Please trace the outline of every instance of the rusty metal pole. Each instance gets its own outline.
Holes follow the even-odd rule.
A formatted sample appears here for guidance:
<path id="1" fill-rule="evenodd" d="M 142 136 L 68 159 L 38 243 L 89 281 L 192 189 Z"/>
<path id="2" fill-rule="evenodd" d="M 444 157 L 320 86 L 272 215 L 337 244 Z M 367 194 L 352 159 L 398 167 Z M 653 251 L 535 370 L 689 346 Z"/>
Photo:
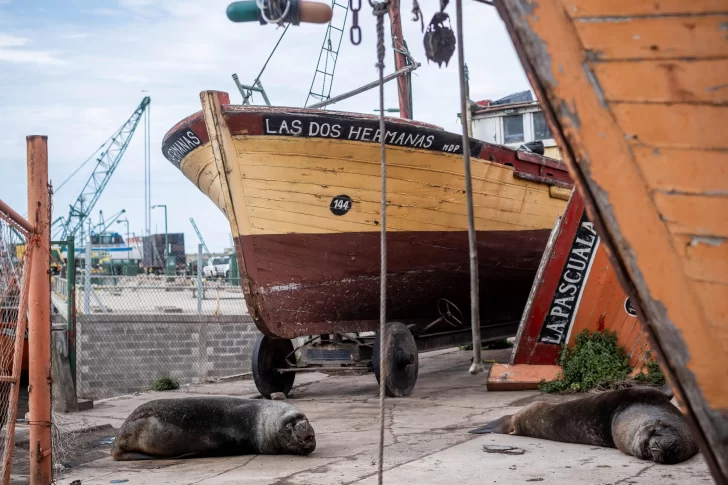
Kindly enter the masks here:
<path id="1" fill-rule="evenodd" d="M 29 317 L 29 394 L 30 428 L 30 485 L 50 485 L 52 478 L 51 430 L 51 370 L 50 347 L 51 328 L 50 317 L 50 260 L 47 250 L 50 246 L 50 227 L 48 175 L 47 136 L 27 136 L 27 150 L 28 209 L 29 219 L 35 226 L 34 248 L 30 275 L 25 276 L 30 278 L 28 305 Z"/>

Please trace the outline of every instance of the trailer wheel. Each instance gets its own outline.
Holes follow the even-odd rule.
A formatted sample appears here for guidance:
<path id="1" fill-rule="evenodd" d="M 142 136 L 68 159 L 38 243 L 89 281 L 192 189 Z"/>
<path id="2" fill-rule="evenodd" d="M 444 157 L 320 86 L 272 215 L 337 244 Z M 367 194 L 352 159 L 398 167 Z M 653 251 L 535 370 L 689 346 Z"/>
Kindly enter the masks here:
<path id="1" fill-rule="evenodd" d="M 286 358 L 294 349 L 292 342 L 286 339 L 277 339 L 262 335 L 258 335 L 252 356 L 252 370 L 254 381 L 258 390 L 265 398 L 270 399 L 272 393 L 282 393 L 287 396 L 292 388 L 295 378 L 295 372 L 279 373 L 276 369 L 290 368 Z"/>
<path id="2" fill-rule="evenodd" d="M 404 397 L 412 394 L 418 375 L 418 350 L 414 337 L 410 331 L 403 323 L 393 322 L 387 325 L 384 348 L 385 353 L 385 363 L 387 370 L 385 377 L 385 394 L 390 397 Z M 372 364 L 376 379 L 380 383 L 380 353 L 382 348 L 381 341 L 381 335 L 378 334 L 374 342 Z"/>

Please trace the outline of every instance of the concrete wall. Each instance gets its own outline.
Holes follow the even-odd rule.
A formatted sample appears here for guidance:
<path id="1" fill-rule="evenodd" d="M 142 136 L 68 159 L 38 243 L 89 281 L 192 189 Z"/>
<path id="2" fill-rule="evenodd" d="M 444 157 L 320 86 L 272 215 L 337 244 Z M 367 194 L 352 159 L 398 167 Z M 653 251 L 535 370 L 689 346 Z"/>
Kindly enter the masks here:
<path id="1" fill-rule="evenodd" d="M 169 315 L 92 315 L 78 315 L 77 322 L 77 393 L 79 398 L 100 399 L 148 389 L 154 380 L 163 376 L 170 376 L 179 380 L 181 384 L 203 382 L 208 379 L 242 373 L 250 371 L 252 350 L 259 332 L 249 316 Z"/>

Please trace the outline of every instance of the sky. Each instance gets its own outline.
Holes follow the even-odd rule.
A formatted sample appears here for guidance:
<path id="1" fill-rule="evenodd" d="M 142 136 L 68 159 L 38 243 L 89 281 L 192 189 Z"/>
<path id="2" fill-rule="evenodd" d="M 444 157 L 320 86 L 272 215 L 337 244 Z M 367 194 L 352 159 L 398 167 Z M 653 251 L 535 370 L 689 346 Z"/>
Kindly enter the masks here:
<path id="1" fill-rule="evenodd" d="M 244 85 L 252 83 L 282 32 L 278 26 L 229 22 L 225 13 L 230 0 L 0 0 L 0 198 L 22 214 L 27 212 L 26 135 L 48 135 L 50 180 L 56 188 L 125 122 L 146 95 L 151 96 L 150 129 L 152 204 L 168 205 L 168 232 L 185 232 L 186 252 L 195 253 L 198 241 L 189 217 L 193 217 L 211 251 L 216 252 L 230 246 L 230 228 L 221 211 L 161 155 L 162 138 L 175 123 L 200 110 L 199 92 L 207 90 L 227 91 L 233 103 L 242 102 L 231 76 L 236 72 Z M 469 68 L 471 100 L 495 99 L 530 87 L 505 28 L 494 8 L 469 0 L 464 1 L 465 60 Z M 460 111 L 457 52 L 446 67 L 426 62 L 420 23 L 411 21 L 411 0 L 401 2 L 404 37 L 415 60 L 423 64 L 413 75 L 414 119 L 432 123 L 458 134 L 461 130 L 457 116 Z M 326 25 L 303 24 L 290 27 L 261 78 L 272 105 L 300 107 L 305 103 L 326 31 Z M 144 231 L 144 134 L 141 123 L 127 150 L 92 212 L 94 224 L 101 209 L 107 218 L 125 208 L 131 231 L 139 236 Z M 358 18 L 364 38 L 357 47 L 348 40 L 352 17 L 348 16 L 331 93 L 333 97 L 377 79 L 375 19 L 366 0 Z M 93 170 L 89 163 L 53 195 L 54 218 L 66 214 Z M 379 104 L 377 88 L 339 103 L 328 109 L 374 114 Z M 385 90 L 385 108 L 397 107 L 396 82 L 388 83 Z M 152 210 L 151 232 L 164 232 L 164 210 Z M 439 2 L 420 0 L 426 24 L 439 7 Z M 385 73 L 394 72 L 393 52 L 389 49 L 385 58 Z M 455 28 L 455 6 L 453 1 L 447 9 Z M 126 237 L 126 224 L 116 224 L 114 228 Z M 385 18 L 386 46 L 392 46 Z M 252 102 L 263 104 L 259 95 Z"/>

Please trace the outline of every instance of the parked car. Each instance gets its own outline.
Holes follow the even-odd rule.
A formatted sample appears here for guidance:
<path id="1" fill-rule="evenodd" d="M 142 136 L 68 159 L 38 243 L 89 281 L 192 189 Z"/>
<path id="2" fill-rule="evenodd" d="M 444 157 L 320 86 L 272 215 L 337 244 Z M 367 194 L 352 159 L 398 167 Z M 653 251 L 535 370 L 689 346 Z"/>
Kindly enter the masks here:
<path id="1" fill-rule="evenodd" d="M 210 278 L 213 277 L 225 277 L 229 276 L 230 260 L 229 256 L 222 257 L 214 257 L 208 260 L 207 265 L 203 269 L 203 276 Z"/>

